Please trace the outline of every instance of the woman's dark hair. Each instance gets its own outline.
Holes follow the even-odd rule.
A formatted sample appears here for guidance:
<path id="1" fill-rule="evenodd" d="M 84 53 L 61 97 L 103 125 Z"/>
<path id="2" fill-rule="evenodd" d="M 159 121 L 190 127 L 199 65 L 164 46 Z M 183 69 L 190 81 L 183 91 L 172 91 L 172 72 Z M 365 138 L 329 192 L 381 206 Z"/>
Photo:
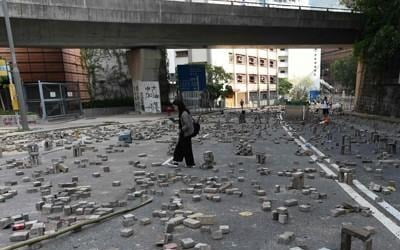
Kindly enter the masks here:
<path id="1" fill-rule="evenodd" d="M 172 104 L 177 106 L 178 107 L 179 115 L 180 117 L 184 111 L 186 111 L 190 114 L 189 110 L 186 107 L 182 100 L 178 99 L 175 99 L 173 103 Z"/>

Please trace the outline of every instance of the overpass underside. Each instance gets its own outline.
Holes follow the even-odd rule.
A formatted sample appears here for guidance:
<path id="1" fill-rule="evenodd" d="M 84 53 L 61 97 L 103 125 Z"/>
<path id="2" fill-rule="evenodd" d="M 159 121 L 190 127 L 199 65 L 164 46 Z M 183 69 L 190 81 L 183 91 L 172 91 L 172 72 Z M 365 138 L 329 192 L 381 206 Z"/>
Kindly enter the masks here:
<path id="1" fill-rule="evenodd" d="M 8 5 L 17 47 L 74 47 L 79 48 L 86 47 L 109 48 L 154 47 L 190 47 L 194 48 L 228 46 L 248 46 L 311 47 L 340 47 L 351 45 L 357 39 L 362 23 L 362 16 L 358 14 L 337 12 L 293 9 L 281 9 L 199 3 L 178 2 L 159 0 L 59 0 L 55 1 L 33 0 L 11 0 Z M 0 46 L 6 46 L 7 44 L 3 20 L 0 22 Z"/>
<path id="2" fill-rule="evenodd" d="M 353 30 L 334 29 L 302 28 L 253 27 L 239 26 L 185 25 L 161 24 L 132 24 L 80 22 L 22 19 L 12 20 L 15 42 L 18 47 L 99 48 L 120 48 L 143 47 L 166 47 L 173 48 L 180 47 L 203 48 L 207 47 L 258 46 L 301 47 L 338 47 L 351 46 L 357 35 Z M 0 46 L 8 46 L 5 30 L 0 29 Z M 0 20 L 0 26 L 4 26 L 4 21 Z"/>

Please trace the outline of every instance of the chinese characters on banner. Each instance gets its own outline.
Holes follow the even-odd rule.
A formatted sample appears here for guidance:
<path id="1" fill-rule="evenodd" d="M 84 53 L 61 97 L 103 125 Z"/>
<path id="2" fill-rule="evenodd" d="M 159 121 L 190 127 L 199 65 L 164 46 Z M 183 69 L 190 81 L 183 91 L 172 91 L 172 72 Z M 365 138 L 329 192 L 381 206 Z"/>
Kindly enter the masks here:
<path id="1" fill-rule="evenodd" d="M 149 113 L 161 113 L 161 105 L 160 94 L 159 83 L 156 81 L 135 81 L 133 86 L 134 90 L 135 105 L 135 109 L 142 112 Z"/>

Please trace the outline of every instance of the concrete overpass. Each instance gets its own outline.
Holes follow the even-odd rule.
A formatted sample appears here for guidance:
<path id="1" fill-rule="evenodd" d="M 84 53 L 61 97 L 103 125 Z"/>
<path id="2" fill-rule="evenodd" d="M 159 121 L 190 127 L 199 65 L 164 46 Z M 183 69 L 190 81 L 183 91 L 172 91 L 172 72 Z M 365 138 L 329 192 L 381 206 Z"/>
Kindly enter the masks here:
<path id="1" fill-rule="evenodd" d="M 8 0 L 14 35 L 17 47 L 81 47 L 113 48 L 154 47 L 162 46 L 171 47 L 189 47 L 248 46 L 273 45 L 296 47 L 341 47 L 353 44 L 358 36 L 363 24 L 362 16 L 358 14 L 339 12 L 273 8 L 179 2 L 160 0 Z M 0 22 L 0 46 L 8 46 L 3 18 Z"/>

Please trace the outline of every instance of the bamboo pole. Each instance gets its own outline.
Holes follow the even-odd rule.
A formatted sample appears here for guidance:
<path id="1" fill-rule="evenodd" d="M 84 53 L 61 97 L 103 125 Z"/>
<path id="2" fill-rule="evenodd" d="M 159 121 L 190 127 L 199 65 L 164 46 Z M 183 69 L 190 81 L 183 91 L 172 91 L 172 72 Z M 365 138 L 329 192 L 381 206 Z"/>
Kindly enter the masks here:
<path id="1" fill-rule="evenodd" d="M 87 221 L 83 222 L 70 226 L 52 234 L 46 235 L 21 242 L 0 249 L 1 250 L 12 250 L 20 248 L 25 246 L 29 246 L 40 242 L 46 240 L 50 239 L 75 230 L 79 230 L 84 226 L 85 226 L 101 222 L 115 216 L 123 214 L 136 210 L 149 204 L 153 201 L 153 198 L 151 198 L 146 201 L 132 208 L 130 208 L 112 213 L 100 218 Z"/>

